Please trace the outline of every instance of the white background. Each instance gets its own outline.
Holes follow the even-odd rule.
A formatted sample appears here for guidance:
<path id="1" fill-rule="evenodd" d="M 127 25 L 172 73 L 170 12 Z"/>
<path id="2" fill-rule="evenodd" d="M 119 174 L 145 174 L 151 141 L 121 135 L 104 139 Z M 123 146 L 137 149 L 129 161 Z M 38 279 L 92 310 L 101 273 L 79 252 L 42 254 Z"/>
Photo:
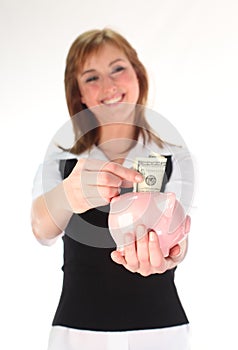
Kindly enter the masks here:
<path id="1" fill-rule="evenodd" d="M 178 270 L 176 280 L 180 296 L 192 326 L 192 350 L 235 349 L 237 345 L 237 256 L 236 240 L 237 228 L 237 129 L 235 122 L 237 118 L 238 74 L 238 6 L 236 0 L 142 0 L 99 1 L 53 0 L 0 0 L 0 41 L 1 45 L 0 66 L 1 169 L 0 174 L 1 224 L 0 284 L 1 335 L 0 344 L 1 349 L 28 349 L 41 350 L 46 349 L 49 331 L 60 293 L 62 280 L 62 245 L 60 240 L 50 248 L 42 246 L 34 240 L 30 225 L 31 188 L 35 172 L 53 135 L 69 119 L 64 94 L 63 77 L 66 54 L 73 40 L 83 31 L 108 26 L 122 33 L 137 50 L 140 58 L 148 70 L 151 83 L 149 106 L 163 115 L 179 130 L 196 160 L 197 188 L 192 217 L 189 252 L 186 259 Z"/>

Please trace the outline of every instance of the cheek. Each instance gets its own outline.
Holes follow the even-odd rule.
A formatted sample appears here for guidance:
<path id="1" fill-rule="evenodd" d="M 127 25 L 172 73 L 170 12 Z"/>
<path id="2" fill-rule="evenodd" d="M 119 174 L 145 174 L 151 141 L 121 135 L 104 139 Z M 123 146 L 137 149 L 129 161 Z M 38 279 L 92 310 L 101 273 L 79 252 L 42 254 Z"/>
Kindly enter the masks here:
<path id="1" fill-rule="evenodd" d="M 80 89 L 82 98 L 82 102 L 86 104 L 87 106 L 93 100 L 97 97 L 98 91 L 99 90 L 97 86 L 94 86 L 92 85 L 88 87 L 83 87 Z"/>
<path id="2" fill-rule="evenodd" d="M 126 85 L 130 87 L 130 94 L 134 96 L 134 98 L 138 99 L 139 95 L 139 83 L 136 74 L 133 72 L 130 73 L 132 74 L 129 74 L 126 76 L 124 81 Z"/>
<path id="3" fill-rule="evenodd" d="M 121 78 L 121 82 L 125 82 L 123 83 L 130 85 L 136 84 L 135 83 L 137 79 L 137 78 L 134 72 L 130 71 L 132 72 L 128 72 L 122 75 Z"/>

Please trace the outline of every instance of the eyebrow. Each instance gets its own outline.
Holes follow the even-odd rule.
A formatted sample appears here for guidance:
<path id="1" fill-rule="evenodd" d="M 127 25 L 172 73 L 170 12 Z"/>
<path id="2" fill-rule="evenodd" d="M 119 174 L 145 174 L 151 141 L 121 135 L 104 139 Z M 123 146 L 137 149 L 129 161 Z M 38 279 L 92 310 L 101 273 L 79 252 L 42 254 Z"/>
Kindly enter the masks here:
<path id="1" fill-rule="evenodd" d="M 125 63 L 125 60 L 121 58 L 118 58 L 116 59 L 111 62 L 110 61 L 109 67 L 116 63 L 120 61 L 124 61 Z M 91 69 L 84 71 L 81 75 L 81 77 L 86 74 L 94 72 L 96 72 L 96 69 Z"/>

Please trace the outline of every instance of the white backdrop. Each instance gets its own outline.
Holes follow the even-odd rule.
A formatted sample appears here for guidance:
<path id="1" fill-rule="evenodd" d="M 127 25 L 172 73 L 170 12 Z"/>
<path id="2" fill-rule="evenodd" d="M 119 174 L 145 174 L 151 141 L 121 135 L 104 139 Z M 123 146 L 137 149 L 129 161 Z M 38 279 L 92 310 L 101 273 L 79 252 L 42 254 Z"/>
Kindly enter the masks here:
<path id="1" fill-rule="evenodd" d="M 236 246 L 237 220 L 236 206 L 237 188 L 237 134 L 235 124 L 238 114 L 237 101 L 238 63 L 238 6 L 236 0 L 130 0 L 112 1 L 40 0 L 0 0 L 0 41 L 1 45 L 0 66 L 0 90 L 1 94 L 0 115 L 1 136 L 0 141 L 2 157 L 0 176 L 1 196 L 1 252 L 0 256 L 1 278 L 0 318 L 1 326 L 0 347 L 6 349 L 27 349 L 42 350 L 46 348 L 51 322 L 57 305 L 62 283 L 62 245 L 60 240 L 50 248 L 42 246 L 34 240 L 30 225 L 31 188 L 35 172 L 44 155 L 47 146 L 55 132 L 68 118 L 64 94 L 63 77 L 66 54 L 72 42 L 82 31 L 109 26 L 125 35 L 137 50 L 140 58 L 148 70 L 151 83 L 149 106 L 160 113 L 174 124 L 184 138 L 196 160 L 197 189 L 192 216 L 192 226 L 189 251 L 186 259 L 177 271 L 177 287 L 192 327 L 192 350 L 233 349 L 237 346 L 236 336 L 237 294 Z"/>

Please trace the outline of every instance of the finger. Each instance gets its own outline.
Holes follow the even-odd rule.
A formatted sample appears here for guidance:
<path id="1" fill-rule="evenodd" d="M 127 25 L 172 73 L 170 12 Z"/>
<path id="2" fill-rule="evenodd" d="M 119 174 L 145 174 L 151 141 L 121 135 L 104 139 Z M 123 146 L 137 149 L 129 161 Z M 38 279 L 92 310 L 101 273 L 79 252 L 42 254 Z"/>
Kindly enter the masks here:
<path id="1" fill-rule="evenodd" d="M 109 172 L 101 171 L 97 173 L 97 184 L 102 186 L 119 187 L 120 187 L 122 183 L 122 179 L 118 176 Z"/>
<path id="2" fill-rule="evenodd" d="M 103 167 L 107 162 L 101 160 L 95 159 L 90 159 L 83 158 L 79 159 L 75 167 L 75 169 L 81 170 L 96 171 L 103 168 Z"/>
<path id="3" fill-rule="evenodd" d="M 131 271 L 136 272 L 139 266 L 136 250 L 135 243 L 135 238 L 134 234 L 129 233 L 127 234 L 126 234 L 125 238 L 124 255 L 127 266 L 130 270 Z"/>
<path id="4" fill-rule="evenodd" d="M 146 227 L 143 225 L 139 225 L 136 227 L 136 231 L 137 241 L 136 240 L 137 257 L 139 262 L 140 272 L 142 275 L 146 275 L 150 270 L 149 250 L 148 245 L 148 235 Z"/>
<path id="5" fill-rule="evenodd" d="M 129 188 L 133 187 L 133 182 L 129 181 L 124 179 L 123 181 L 122 179 L 121 187 L 124 188 Z"/>
<path id="6" fill-rule="evenodd" d="M 110 203 L 111 199 L 110 198 L 106 199 L 108 198 L 101 198 L 97 196 L 98 197 L 84 198 L 85 203 L 86 202 L 88 209 L 93 208 L 95 208 L 108 205 Z"/>
<path id="7" fill-rule="evenodd" d="M 169 252 L 169 256 L 174 257 L 172 256 L 177 256 L 179 255 L 181 250 L 179 245 L 177 244 L 171 248 Z"/>
<path id="8" fill-rule="evenodd" d="M 100 171 L 92 171 L 84 170 L 86 171 L 82 171 L 80 175 L 81 179 L 81 184 L 84 185 L 84 184 L 91 185 L 107 186 L 112 187 L 120 187 L 122 180 L 120 177 L 108 172 Z"/>
<path id="9" fill-rule="evenodd" d="M 110 199 L 120 194 L 120 188 L 116 187 L 98 186 L 83 186 L 82 189 L 83 196 L 89 199 L 98 197 L 104 199 Z"/>
<path id="10" fill-rule="evenodd" d="M 122 256 L 120 252 L 116 250 L 117 251 L 113 251 L 111 254 L 111 257 L 114 262 L 118 264 L 125 265 L 126 265 L 126 261 L 124 257 Z"/>
<path id="11" fill-rule="evenodd" d="M 103 168 L 103 171 L 108 171 L 118 176 L 122 179 L 124 179 L 130 182 L 142 182 L 143 180 L 143 176 L 138 172 L 136 170 L 127 168 L 117 163 L 112 162 L 107 162 Z"/>
<path id="12" fill-rule="evenodd" d="M 99 186 L 97 187 L 99 195 L 100 196 L 106 199 L 110 199 L 114 197 L 119 195 L 121 190 L 119 189 L 121 188 Z"/>
<path id="13" fill-rule="evenodd" d="M 164 258 L 162 252 L 160 248 L 158 235 L 153 231 L 150 231 L 149 234 L 149 254 L 150 262 L 153 268 L 155 268 L 155 270 L 159 270 L 160 269 Z"/>
<path id="14" fill-rule="evenodd" d="M 186 254 L 188 246 L 188 242 L 187 238 L 180 242 L 170 250 L 169 255 L 174 262 L 179 263 L 183 260 Z M 178 245 L 179 249 L 177 248 L 176 248 Z M 174 249 L 175 248 L 177 249 L 177 251 Z"/>
<path id="15" fill-rule="evenodd" d="M 125 179 L 132 182 L 139 182 L 143 181 L 143 177 L 140 173 L 133 169 L 126 168 L 119 164 L 114 162 L 107 162 L 95 159 L 85 159 L 81 158 L 83 159 L 78 160 L 77 165 L 76 163 L 75 171 L 85 170 L 92 171 L 102 171 L 112 173 L 115 175 L 119 176 L 120 178 Z"/>

